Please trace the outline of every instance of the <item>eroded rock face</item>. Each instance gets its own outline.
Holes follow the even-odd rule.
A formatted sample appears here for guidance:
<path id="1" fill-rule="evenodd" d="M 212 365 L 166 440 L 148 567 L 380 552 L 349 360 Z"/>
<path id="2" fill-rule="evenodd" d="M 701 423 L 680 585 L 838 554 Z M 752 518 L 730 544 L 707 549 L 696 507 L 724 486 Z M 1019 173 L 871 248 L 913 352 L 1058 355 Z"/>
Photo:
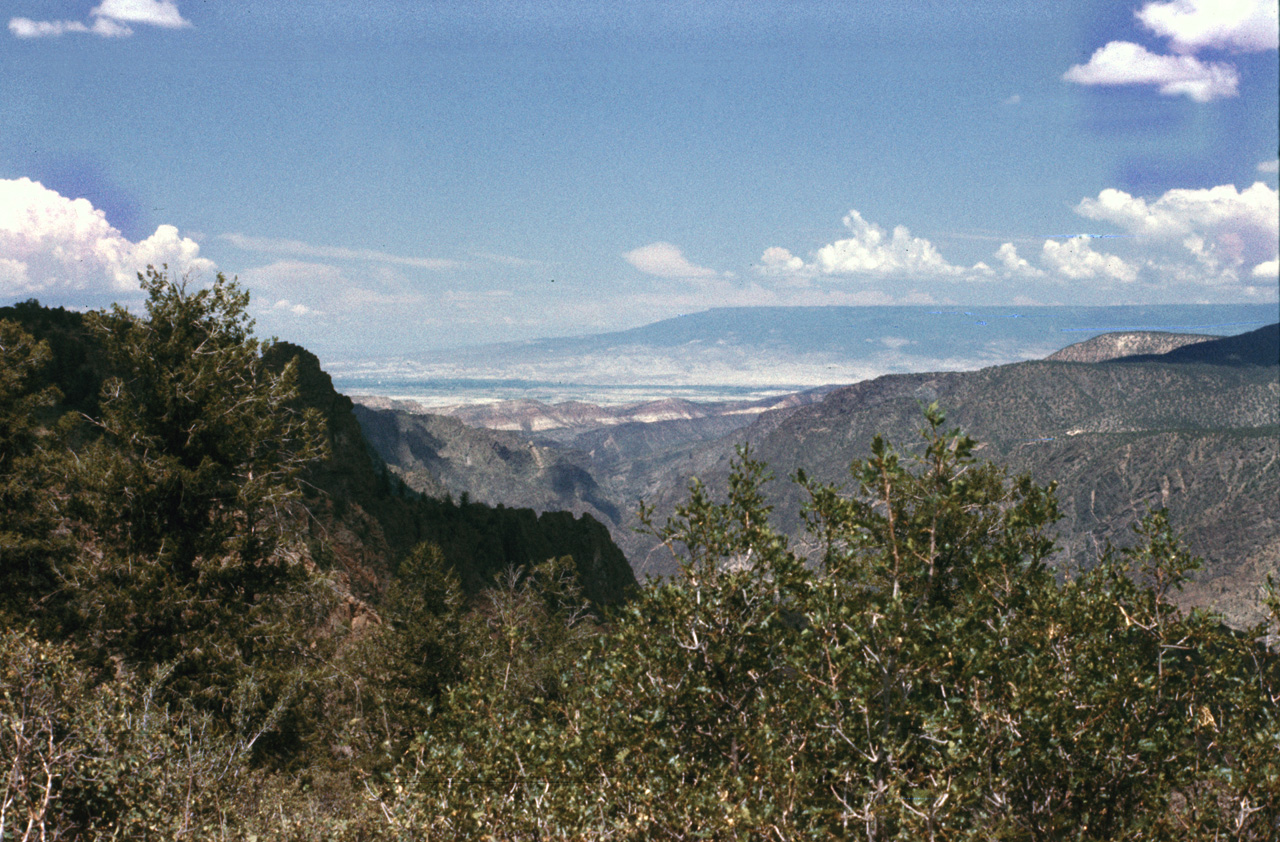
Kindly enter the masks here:
<path id="1" fill-rule="evenodd" d="M 384 415 L 359 407 L 361 422 L 382 456 L 416 489 L 514 505 L 590 513 L 606 524 L 638 575 L 674 572 L 670 551 L 634 527 L 637 500 L 654 505 L 658 523 L 686 498 L 690 477 L 700 477 L 716 494 L 722 490 L 736 446 L 747 442 L 778 478 L 769 487 L 774 526 L 800 540 L 802 493 L 786 480 L 798 467 L 822 481 L 847 483 L 849 462 L 866 456 L 876 433 L 908 450 L 918 442 L 922 403 L 939 402 L 949 421 L 981 442 L 979 456 L 1031 474 L 1040 484 L 1056 481 L 1064 518 L 1058 528 L 1059 562 L 1066 568 L 1090 567 L 1108 541 L 1120 547 L 1132 541 L 1130 526 L 1150 508 L 1165 506 L 1193 552 L 1206 558 L 1206 567 L 1183 592 L 1183 604 L 1215 608 L 1240 627 L 1260 616 L 1260 586 L 1280 558 L 1280 402 L 1280 375 L 1273 327 L 1226 339 L 1172 334 L 1111 334 L 1071 347 L 1102 364 L 1047 359 L 964 372 L 891 375 L 828 391 L 819 401 L 806 397 L 751 416 L 671 418 L 650 422 L 584 424 L 559 437 L 470 427 L 453 418 Z M 1150 350 L 1171 347 L 1170 358 L 1153 358 Z M 575 416 L 580 422 L 594 413 L 580 410 Z M 1242 364 L 1255 359 L 1271 360 L 1267 365 Z"/>
<path id="2" fill-rule="evenodd" d="M 1172 333 L 1144 331 L 1106 333 L 1066 347 L 1045 358 L 1051 361 L 1096 363 L 1136 355 L 1163 354 L 1181 347 L 1217 338 L 1209 335 Z"/>
<path id="3" fill-rule="evenodd" d="M 1067 569 L 1090 568 L 1108 543 L 1121 547 L 1134 541 L 1130 527 L 1151 508 L 1168 507 L 1172 524 L 1183 533 L 1188 549 L 1205 559 L 1205 567 L 1184 590 L 1181 603 L 1219 610 L 1233 626 L 1244 627 L 1262 617 L 1261 586 L 1280 563 L 1280 519 L 1274 509 L 1280 495 L 1280 367 L 1139 362 L 1085 364 L 1042 361 L 995 367 L 977 372 L 887 376 L 832 393 L 824 402 L 736 433 L 733 440 L 752 443 L 753 454 L 783 479 L 801 467 L 816 480 L 849 483 L 848 463 L 867 456 L 875 433 L 909 451 L 918 441 L 921 400 L 936 400 L 948 415 L 948 426 L 956 425 L 983 444 L 978 455 L 1030 475 L 1041 484 L 1056 482 L 1063 515 L 1057 531 L 1060 565 Z M 800 536 L 803 493 L 783 480 L 770 487 L 774 524 L 789 535 Z M 729 470 L 731 448 L 722 445 L 719 456 L 698 466 L 697 474 L 714 490 L 721 489 Z M 674 478 L 662 486 L 655 502 L 660 517 L 682 498 Z M 663 563 L 662 552 L 653 553 L 651 567 Z M 637 547 L 625 545 L 635 564 Z"/>

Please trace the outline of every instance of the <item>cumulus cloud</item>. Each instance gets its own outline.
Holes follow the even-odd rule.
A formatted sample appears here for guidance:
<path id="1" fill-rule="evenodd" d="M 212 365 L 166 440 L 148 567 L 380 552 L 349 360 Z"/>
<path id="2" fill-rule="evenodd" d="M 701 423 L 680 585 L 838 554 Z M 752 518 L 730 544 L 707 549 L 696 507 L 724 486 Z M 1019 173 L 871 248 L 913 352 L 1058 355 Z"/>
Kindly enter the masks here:
<path id="1" fill-rule="evenodd" d="M 37 21 L 17 16 L 9 21 L 8 28 L 15 37 L 26 39 L 46 37 L 56 37 L 69 33 L 90 33 L 105 37 L 125 37 L 134 33 L 129 24 L 140 24 L 173 29 L 191 27 L 191 23 L 182 17 L 174 0 L 105 0 L 91 11 L 92 25 L 77 21 Z"/>
<path id="2" fill-rule="evenodd" d="M 852 236 L 836 240 L 817 249 L 805 260 L 783 247 L 773 246 L 764 251 L 756 265 L 756 273 L 770 281 L 770 289 L 785 296 L 787 303 L 850 303 L 854 304 L 903 303 L 935 303 L 939 289 L 911 289 L 909 285 L 942 283 L 952 288 L 955 284 L 991 282 L 1001 275 L 984 261 L 967 268 L 951 264 L 927 238 L 914 236 L 906 226 L 898 225 L 890 231 L 865 219 L 855 208 L 841 220 Z M 844 278 L 857 281 L 861 289 L 853 290 L 836 288 Z"/>
<path id="3" fill-rule="evenodd" d="M 1087 64 L 1072 66 L 1062 77 L 1066 81 L 1089 86 L 1155 85 L 1161 94 L 1169 96 L 1186 95 L 1198 103 L 1238 95 L 1239 75 L 1232 65 L 1215 62 L 1203 62 L 1190 55 L 1169 56 L 1153 54 L 1141 45 L 1122 41 L 1112 41 L 1094 53 Z"/>
<path id="4" fill-rule="evenodd" d="M 1173 0 L 1169 2 L 1149 2 L 1134 15 L 1148 29 L 1158 35 L 1170 39 L 1171 47 L 1179 53 L 1193 53 L 1205 48 L 1210 48 L 1243 52 L 1258 52 L 1277 49 L 1280 41 L 1280 6 L 1273 0 Z"/>
<path id="5" fill-rule="evenodd" d="M 873 274 L 877 275 L 904 274 L 931 276 L 953 276 L 962 273 L 961 269 L 948 263 L 927 239 L 912 236 L 905 226 L 897 225 L 889 235 L 878 225 L 866 221 L 857 210 L 853 210 L 842 220 L 853 236 L 822 247 L 815 254 L 815 267 L 824 274 Z"/>
<path id="6" fill-rule="evenodd" d="M 1205 48 L 1235 52 L 1257 52 L 1276 49 L 1280 40 L 1277 0 L 1170 0 L 1166 2 L 1149 2 L 1134 13 L 1140 23 L 1157 36 L 1168 39 L 1171 48 L 1178 55 L 1157 55 L 1139 44 L 1123 41 L 1112 41 L 1094 53 L 1087 64 L 1073 66 L 1062 76 L 1066 81 L 1087 85 L 1155 85 L 1161 94 L 1172 96 L 1184 95 L 1199 103 L 1238 95 L 1239 75 L 1234 66 L 1226 63 L 1201 61 L 1194 55 Z"/>
<path id="7" fill-rule="evenodd" d="M 1280 193 L 1260 181 L 1240 192 L 1233 184 L 1204 189 L 1173 189 L 1151 202 L 1116 189 L 1103 190 L 1096 199 L 1085 198 L 1075 211 L 1086 218 L 1114 223 L 1132 233 L 1156 240 L 1179 243 L 1209 269 L 1219 271 L 1235 271 L 1242 266 L 1251 266 L 1276 259 L 1277 253 L 1277 235 L 1280 230 Z"/>
<path id="8" fill-rule="evenodd" d="M 681 249 L 671 243 L 659 241 L 635 249 L 623 254 L 624 259 L 634 267 L 642 272 L 659 277 L 673 279 L 709 279 L 721 276 L 715 270 L 693 264 L 684 256 Z"/>
<path id="9" fill-rule="evenodd" d="M 1271 160 L 1260 162 L 1257 166 L 1257 171 L 1265 173 L 1275 173 L 1280 172 L 1280 160 L 1276 159 L 1271 159 Z"/>
<path id="10" fill-rule="evenodd" d="M 190 22 L 184 19 L 178 11 L 175 0 L 105 0 L 91 11 L 91 15 L 130 23 L 138 23 L 168 28 L 182 28 L 191 26 Z"/>
<path id="11" fill-rule="evenodd" d="M 995 256 L 1010 275 L 1023 278 L 1042 277 L 1045 273 L 1041 270 L 1033 266 L 1025 259 L 1019 256 L 1015 246 L 1011 243 L 1006 242 L 995 252 Z"/>
<path id="12" fill-rule="evenodd" d="M 316 245 L 296 240 L 257 237 L 236 233 L 221 234 L 221 239 L 243 250 L 265 253 L 332 259 L 357 260 L 435 270 L 455 269 L 462 265 L 459 261 L 450 259 L 406 256 L 396 255 L 369 249 L 356 249 Z"/>
<path id="13" fill-rule="evenodd" d="M 761 256 L 759 267 L 760 272 L 767 275 L 794 275 L 803 273 L 806 267 L 804 261 L 783 247 L 768 247 Z"/>
<path id="14" fill-rule="evenodd" d="M 1259 264 L 1253 268 L 1251 275 L 1253 278 L 1264 279 L 1276 279 L 1280 274 L 1280 259 L 1273 259 Z"/>
<path id="15" fill-rule="evenodd" d="M 1043 262 L 1060 276 L 1072 280 L 1098 279 L 1131 283 L 1138 279 L 1138 268 L 1128 263 L 1116 255 L 1100 253 L 1093 250 L 1089 238 L 1081 236 L 1061 242 L 1050 240 L 1045 241 L 1042 251 Z"/>
<path id="16" fill-rule="evenodd" d="M 69 199 L 27 178 L 0 181 L 0 294 L 24 295 L 78 291 L 118 293 L 137 290 L 137 273 L 149 265 L 167 264 L 177 273 L 210 271 L 215 264 L 199 256 L 199 246 L 193 239 L 182 237 L 173 225 L 162 225 L 148 238 L 134 244 L 108 223 L 104 213 L 83 198 Z"/>

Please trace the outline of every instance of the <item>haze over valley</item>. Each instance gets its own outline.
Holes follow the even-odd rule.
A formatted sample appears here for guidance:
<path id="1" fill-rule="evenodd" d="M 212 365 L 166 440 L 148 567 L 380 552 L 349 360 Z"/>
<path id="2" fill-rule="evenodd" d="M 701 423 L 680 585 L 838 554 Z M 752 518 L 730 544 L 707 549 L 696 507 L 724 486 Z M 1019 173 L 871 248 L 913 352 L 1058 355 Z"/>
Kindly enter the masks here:
<path id="1" fill-rule="evenodd" d="M 620 406 L 488 400 L 444 407 L 371 396 L 357 397 L 356 414 L 375 450 L 412 488 L 436 496 L 461 495 L 491 503 L 590 514 L 607 525 L 640 577 L 675 572 L 670 551 L 638 530 L 637 505 L 642 500 L 666 517 L 684 497 L 693 476 L 721 491 L 737 446 L 749 443 L 779 479 L 768 488 L 775 497 L 777 524 L 797 541 L 803 537 L 799 491 L 784 480 L 797 470 L 839 484 L 851 460 L 864 457 L 876 433 L 909 448 L 922 421 L 920 406 L 936 401 L 962 429 L 982 442 L 982 455 L 1046 482 L 1057 481 L 1063 506 L 1058 565 L 1088 569 L 1108 542 L 1128 544 L 1130 526 L 1150 507 L 1169 507 L 1193 550 L 1209 559 L 1209 566 L 1186 595 L 1187 603 L 1213 607 L 1241 626 L 1260 616 L 1262 585 L 1280 557 L 1280 524 L 1270 503 L 1280 490 L 1280 348 L 1275 324 L 1245 331 L 1249 318 L 1275 317 L 1269 306 L 1231 310 L 1233 337 L 1166 331 L 1103 332 L 1046 355 L 1049 359 L 990 366 L 981 370 L 897 373 L 773 398 L 715 402 L 660 400 Z M 1201 316 L 1183 321 L 1204 330 L 1221 309 L 1186 307 L 1145 311 L 1142 316 Z M 796 344 L 861 349 L 856 338 L 828 340 L 811 323 Z M 1114 308 L 1091 313 L 1119 326 L 1134 311 Z M 1032 334 L 1042 343 L 1056 334 L 1041 327 Z"/>
<path id="2" fill-rule="evenodd" d="M 1063 347 L 1099 333 L 1132 330 L 1230 335 L 1271 323 L 1278 313 L 1276 304 L 1237 304 L 1233 305 L 1059 306 L 942 308 L 927 306 L 728 308 L 693 313 L 622 332 L 458 348 L 432 354 L 398 357 L 368 356 L 325 364 L 340 389 L 349 394 L 406 399 L 431 408 L 525 398 L 551 404 L 569 401 L 614 405 L 676 398 L 697 401 L 746 400 L 773 397 L 822 386 L 853 383 L 885 374 L 930 371 L 962 371 L 1046 356 Z"/>

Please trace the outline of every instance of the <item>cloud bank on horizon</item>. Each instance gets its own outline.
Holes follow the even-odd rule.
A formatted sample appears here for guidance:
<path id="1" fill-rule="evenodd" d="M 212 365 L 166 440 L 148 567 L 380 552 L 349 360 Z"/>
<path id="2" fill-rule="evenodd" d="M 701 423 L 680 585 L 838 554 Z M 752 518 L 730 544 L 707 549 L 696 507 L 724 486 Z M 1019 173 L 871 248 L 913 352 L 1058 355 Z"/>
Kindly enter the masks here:
<path id="1" fill-rule="evenodd" d="M 676 77 L 627 88 L 626 71 L 582 47 L 583 72 L 562 83 L 539 44 L 523 44 L 503 82 L 440 84 L 424 75 L 418 88 L 370 96 L 366 41 L 325 29 L 330 20 L 302 17 L 331 52 L 351 48 L 353 69 L 325 58 L 265 59 L 238 76 L 231 63 L 184 67 L 178 88 L 165 88 L 163 56 L 128 78 L 119 118 L 75 120 L 81 74 L 120 71 L 146 59 L 111 49 L 129 35 L 184 53 L 180 39 L 204 39 L 201 49 L 243 41 L 232 12 L 199 7 L 189 20 L 173 0 L 104 0 L 64 19 L 9 18 L 16 53 L 0 95 L 22 103 L 32 127 L 0 126 L 0 148 L 37 148 L 27 159 L 0 153 L 0 302 L 32 298 L 75 307 L 138 301 L 136 272 L 159 263 L 199 280 L 223 269 L 250 288 L 259 325 L 322 353 L 348 356 L 370 346 L 395 350 L 618 329 L 712 306 L 1268 302 L 1280 294 L 1280 201 L 1277 159 L 1254 152 L 1234 163 L 1235 182 L 1207 173 L 1216 151 L 1195 148 L 1196 128 L 1250 96 L 1259 56 L 1276 56 L 1279 2 L 1264 0 L 1172 0 L 1136 6 L 1130 24 L 1077 49 L 1078 63 L 1060 53 L 1004 79 L 943 92 L 945 107 L 924 88 L 859 98 L 857 107 L 808 102 L 823 68 L 777 69 L 783 84 L 753 77 L 707 94 L 706 107 L 690 104 Z M 145 179 L 155 218 L 130 234 L 57 161 L 85 149 L 109 171 Z M 1104 116 L 1080 118 L 1080 135 L 1099 138 L 1063 164 L 1040 154 L 1082 102 Z M 180 124 L 170 143 L 161 129 L 150 146 L 124 140 L 172 117 L 189 90 L 218 120 Z M 391 40 L 375 82 L 407 74 L 423 54 Z M 606 2 L 583 26 L 595 36 L 622 39 L 624 10 Z M 779 171 L 806 171 L 809 158 L 825 193 L 782 190 Z M 779 8 L 780 26 L 802 27 L 832 12 L 803 3 Z M 963 157 L 935 165 L 936 190 L 901 187 L 953 145 Z M 1142 181 L 1137 150 L 1161 143 L 1160 182 Z M 1089 149 L 1117 150 L 1110 177 L 1081 163 Z M 981 197 L 990 186 L 1022 208 L 982 215 Z M 413 21 L 409 6 L 381 0 L 365 16 Z M 554 120 L 585 114 L 584 124 L 539 146 Z M 254 74 L 269 77 L 263 107 L 236 86 L 260 84 Z M 428 132 L 432 110 L 454 100 L 460 109 Z M 938 78 L 961 81 L 977 67 L 939 65 Z M 67 52 L 78 35 L 101 36 L 94 51 Z M 854 136 L 843 155 L 820 156 L 843 132 Z M 523 79 L 542 74 L 532 93 L 551 93 L 527 106 Z M 927 38 L 915 59 L 928 68 L 937 44 Z M 895 53 L 882 59 L 886 76 L 908 60 Z M 84 60 L 58 83 L 55 65 Z M 1063 40 L 1051 27 L 1034 51 Z M 269 14 L 251 25 L 260 30 L 284 22 Z M 475 39 L 483 14 L 458 30 Z M 1055 205 L 1025 224 L 1018 213 Z M 654 12 L 655 32 L 676 25 Z M 307 97 L 334 104 L 312 114 Z M 379 112 L 402 95 L 404 111 Z M 713 206 L 734 219 L 717 227 Z M 1074 237 L 1038 233 L 1079 227 Z M 1275 150 L 1274 126 L 1260 147 Z M 954 62 L 972 61 L 960 43 Z M 615 132 L 602 114 L 626 124 Z"/>
<path id="2" fill-rule="evenodd" d="M 1273 291 L 1278 274 L 1277 241 L 1280 230 L 1280 195 L 1265 183 L 1257 182 L 1240 192 L 1231 184 L 1205 189 L 1174 189 L 1150 202 L 1113 188 L 1104 189 L 1096 198 L 1083 198 L 1074 210 L 1081 218 L 1113 224 L 1135 239 L 1129 259 L 1095 250 L 1091 243 L 1098 235 L 1082 234 L 1064 240 L 1044 238 L 1037 267 L 1019 255 L 1013 242 L 1004 242 L 992 255 L 996 268 L 981 261 L 968 268 L 948 263 L 933 244 L 898 225 L 890 235 L 854 210 L 843 220 L 852 235 L 816 249 L 808 263 L 778 245 L 766 249 L 760 259 L 759 274 L 815 282 L 821 278 L 869 279 L 881 276 L 946 279 L 961 285 L 1037 278 L 1061 285 L 1085 279 L 1119 292 L 1136 285 L 1152 292 L 1167 290 L 1193 294 L 1216 290 L 1259 301 Z"/>

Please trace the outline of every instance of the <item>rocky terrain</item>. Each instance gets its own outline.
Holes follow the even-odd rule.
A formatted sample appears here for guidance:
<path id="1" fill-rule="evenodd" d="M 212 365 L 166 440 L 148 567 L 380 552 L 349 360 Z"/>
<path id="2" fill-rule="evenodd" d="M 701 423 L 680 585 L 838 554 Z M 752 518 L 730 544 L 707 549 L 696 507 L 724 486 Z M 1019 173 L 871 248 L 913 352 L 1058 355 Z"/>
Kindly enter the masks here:
<path id="1" fill-rule="evenodd" d="M 1220 337 L 1205 335 L 1161 332 L 1155 331 L 1127 331 L 1102 334 L 1064 348 L 1046 357 L 1050 361 L 1073 362 L 1101 362 L 1128 356 L 1148 354 L 1163 354 L 1184 346 Z"/>
<path id="2" fill-rule="evenodd" d="M 1092 566 L 1107 543 L 1127 544 L 1130 525 L 1151 507 L 1166 506 L 1194 552 L 1205 557 L 1207 566 L 1183 595 L 1184 602 L 1214 607 L 1239 626 L 1257 617 L 1259 588 L 1280 557 L 1280 523 L 1273 502 L 1280 497 L 1280 360 L 1275 326 L 1238 337 L 1194 342 L 1168 334 L 1082 342 L 1072 354 L 1099 362 L 1033 361 L 964 372 L 889 375 L 831 391 L 826 397 L 747 416 L 751 423 L 718 430 L 705 417 L 562 427 L 559 440 L 546 435 L 468 427 L 457 419 L 356 408 L 373 448 L 413 487 L 432 493 L 465 493 L 487 502 L 591 513 L 605 523 L 639 575 L 670 573 L 670 554 L 634 528 L 637 501 L 648 501 L 662 517 L 683 499 L 689 479 L 696 475 L 715 490 L 728 475 L 736 446 L 747 443 L 777 476 L 770 489 L 776 525 L 800 539 L 801 492 L 785 480 L 799 467 L 820 481 L 845 482 L 850 461 L 865 456 L 876 433 L 910 450 L 923 420 L 920 405 L 937 401 L 950 421 L 983 443 L 980 454 L 1045 483 L 1056 481 L 1064 519 L 1059 526 L 1059 564 L 1067 569 Z M 1144 351 L 1173 346 L 1167 356 L 1110 357 L 1116 349 Z"/>
<path id="3" fill-rule="evenodd" d="M 773 398 L 743 401 L 697 402 L 681 399 L 668 399 L 613 406 L 603 406 L 577 401 L 549 404 L 535 400 L 514 400 L 429 407 L 411 400 L 398 400 L 375 396 L 355 396 L 355 402 L 372 409 L 390 409 L 416 414 L 454 417 L 471 427 L 536 434 L 561 443 L 572 443 L 579 434 L 596 431 L 600 428 L 672 422 L 722 422 L 730 427 L 746 426 L 757 416 L 767 412 L 815 403 L 836 387 L 825 387 Z"/>

